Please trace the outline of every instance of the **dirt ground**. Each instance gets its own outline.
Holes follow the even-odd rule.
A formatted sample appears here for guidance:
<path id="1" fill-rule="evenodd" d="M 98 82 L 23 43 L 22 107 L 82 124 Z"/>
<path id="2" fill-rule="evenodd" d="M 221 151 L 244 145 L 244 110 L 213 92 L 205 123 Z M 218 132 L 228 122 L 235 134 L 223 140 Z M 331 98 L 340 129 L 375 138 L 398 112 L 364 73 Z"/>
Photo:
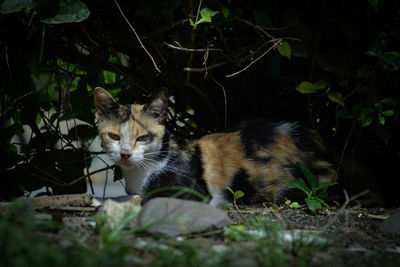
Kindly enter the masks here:
<path id="1" fill-rule="evenodd" d="M 233 225 L 246 224 L 255 216 L 267 217 L 270 221 L 279 223 L 283 229 L 290 230 L 303 230 L 311 233 L 318 232 L 322 232 L 323 238 L 330 241 L 329 249 L 314 256 L 313 261 L 315 266 L 319 266 L 323 262 L 335 262 L 334 266 L 400 266 L 400 236 L 385 233 L 381 231 L 381 225 L 386 218 L 395 212 L 395 209 L 373 208 L 349 208 L 343 211 L 333 207 L 329 212 L 320 212 L 316 214 L 312 214 L 304 207 L 295 209 L 291 208 L 286 205 L 274 206 L 271 204 L 266 203 L 258 205 L 242 207 L 232 213 L 228 212 Z M 95 222 L 94 217 L 95 212 L 64 212 L 62 215 L 62 220 L 65 226 L 76 232 L 82 232 L 91 231 Z M 210 235 L 206 233 L 193 235 L 197 238 L 202 237 L 210 239 Z M 185 237 L 188 241 L 194 236 Z"/>

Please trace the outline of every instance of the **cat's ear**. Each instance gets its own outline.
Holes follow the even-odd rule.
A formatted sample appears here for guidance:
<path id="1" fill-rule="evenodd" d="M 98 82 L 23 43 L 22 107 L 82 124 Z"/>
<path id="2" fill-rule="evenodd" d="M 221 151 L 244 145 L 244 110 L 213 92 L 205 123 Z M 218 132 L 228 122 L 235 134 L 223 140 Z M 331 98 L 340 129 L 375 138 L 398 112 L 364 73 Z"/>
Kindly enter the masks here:
<path id="1" fill-rule="evenodd" d="M 94 93 L 94 98 L 96 109 L 96 117 L 98 120 L 102 120 L 109 114 L 119 108 L 119 105 L 111 95 L 110 93 L 109 93 L 104 89 L 100 87 L 96 87 Z"/>
<path id="2" fill-rule="evenodd" d="M 145 112 L 154 118 L 156 118 L 159 123 L 161 124 L 165 124 L 167 116 L 168 100 L 168 92 L 166 88 L 161 88 L 163 89 L 158 90 L 152 97 L 148 104 L 145 105 L 143 109 Z"/>

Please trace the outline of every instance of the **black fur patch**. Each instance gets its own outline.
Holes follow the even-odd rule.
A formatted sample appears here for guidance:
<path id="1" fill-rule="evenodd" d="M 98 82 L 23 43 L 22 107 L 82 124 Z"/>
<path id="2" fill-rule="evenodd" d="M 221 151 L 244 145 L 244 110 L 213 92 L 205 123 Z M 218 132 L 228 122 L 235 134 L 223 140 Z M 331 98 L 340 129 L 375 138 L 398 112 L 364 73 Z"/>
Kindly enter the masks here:
<path id="1" fill-rule="evenodd" d="M 264 164 L 270 163 L 268 162 L 273 159 L 271 158 L 273 157 L 258 157 L 254 155 L 253 154 L 252 158 L 254 161 Z"/>
<path id="2" fill-rule="evenodd" d="M 164 159 L 170 153 L 166 152 L 170 150 L 170 144 L 169 146 L 170 138 L 171 134 L 170 133 L 166 128 L 165 130 L 162 141 L 162 146 L 160 150 L 162 152 L 157 155 L 156 160 L 158 160 L 160 161 Z"/>
<path id="3" fill-rule="evenodd" d="M 118 123 L 123 123 L 129 120 L 131 112 L 131 105 L 121 105 L 117 108 L 119 109 L 115 109 L 111 110 L 106 114 L 109 119 L 113 119 L 118 121 Z"/>
<path id="4" fill-rule="evenodd" d="M 254 157 L 254 152 L 266 147 L 274 142 L 275 129 L 274 125 L 268 122 L 260 120 L 256 120 L 250 122 L 241 128 L 240 132 L 241 136 L 241 140 L 244 146 L 246 155 L 256 160 L 256 161 L 265 162 L 265 163 L 269 161 L 269 158 L 260 158 Z"/>
<path id="5" fill-rule="evenodd" d="M 252 203 L 252 201 L 257 192 L 256 188 L 254 186 L 249 180 L 249 176 L 245 169 L 240 169 L 234 176 L 231 183 L 230 187 L 234 192 L 239 190 L 243 192 L 244 193 L 244 197 L 239 200 L 239 202 L 243 200 L 243 203 L 247 204 Z M 227 201 L 233 202 L 234 198 L 233 194 L 227 189 L 226 188 L 223 192 L 224 199 L 229 200 Z"/>
<path id="6" fill-rule="evenodd" d="M 165 169 L 162 173 L 153 176 L 145 187 L 144 194 L 149 196 L 143 200 L 143 204 L 150 199 L 156 197 L 170 197 L 175 195 L 178 198 L 202 201 L 203 199 L 189 192 L 187 193 L 178 193 L 179 190 L 172 189 L 167 191 L 168 187 L 178 186 L 190 188 L 199 193 L 205 197 L 210 196 L 205 182 L 202 177 L 203 173 L 200 148 L 196 146 L 189 160 L 181 158 L 178 153 L 170 153 L 170 158 Z M 162 188 L 165 188 L 166 190 L 158 191 Z"/>

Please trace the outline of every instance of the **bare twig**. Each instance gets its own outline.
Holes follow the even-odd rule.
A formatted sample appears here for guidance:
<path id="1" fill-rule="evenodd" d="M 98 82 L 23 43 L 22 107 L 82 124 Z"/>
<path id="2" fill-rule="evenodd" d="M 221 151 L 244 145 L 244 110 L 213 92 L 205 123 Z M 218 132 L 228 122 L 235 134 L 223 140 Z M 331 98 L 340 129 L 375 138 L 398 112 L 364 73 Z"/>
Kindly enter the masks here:
<path id="1" fill-rule="evenodd" d="M 357 199 L 362 196 L 366 195 L 366 194 L 370 193 L 370 190 L 367 189 L 358 193 L 357 194 L 352 196 L 349 198 L 348 194 L 346 190 L 347 189 L 343 189 L 343 192 L 345 196 L 345 201 L 343 205 L 342 206 L 343 209 L 346 208 L 349 203 Z"/>
<path id="2" fill-rule="evenodd" d="M 10 73 L 11 73 L 10 65 L 9 64 L 8 49 L 8 41 L 6 38 L 5 43 L 5 57 L 7 65 L 7 67 Z"/>
<path id="3" fill-rule="evenodd" d="M 154 59 L 145 47 L 136 31 L 127 18 L 121 8 L 117 1 L 118 0 L 114 0 L 115 3 L 122 16 L 133 32 L 135 36 L 139 42 L 141 46 L 142 49 L 144 50 L 151 60 L 157 72 L 161 73 L 161 71 L 158 67 Z"/>
<path id="4" fill-rule="evenodd" d="M 42 36 L 40 52 L 39 59 L 39 64 L 43 63 L 42 62 L 44 50 L 45 36 L 45 25 L 47 25 L 43 23 L 42 30 Z"/>
<path id="5" fill-rule="evenodd" d="M 343 193 L 345 197 L 345 201 L 342 206 L 344 208 L 348 207 L 347 206 L 350 202 L 350 200 L 346 189 L 343 189 Z"/>
<path id="6" fill-rule="evenodd" d="M 9 112 L 10 109 L 18 102 L 24 98 L 29 96 L 38 92 L 39 91 L 31 91 L 13 100 L 13 102 L 4 110 L 2 114 L 0 114 L 0 118 L 4 116 L 5 116 L 6 113 Z"/>
<path id="7" fill-rule="evenodd" d="M 164 44 L 170 48 L 183 51 L 190 52 L 198 52 L 215 51 L 222 51 L 221 49 L 215 48 L 208 48 L 200 49 L 186 48 L 179 44 L 179 42 L 175 41 L 176 45 L 171 44 L 164 42 Z"/>
<path id="8" fill-rule="evenodd" d="M 244 68 L 243 69 L 232 74 L 226 75 L 227 78 L 232 77 L 246 70 L 252 65 L 255 63 L 278 45 L 282 40 L 283 39 L 274 39 L 269 41 L 270 42 L 274 42 L 274 44 L 262 54 L 254 60 Z"/>
<path id="9" fill-rule="evenodd" d="M 203 67 L 199 68 L 187 67 L 183 68 L 183 71 L 188 72 L 204 72 L 208 70 L 211 70 L 215 68 L 219 67 L 228 63 L 229 63 L 228 61 L 224 61 L 224 62 L 217 63 L 213 65 L 206 67 L 208 68 Z"/>
<path id="10" fill-rule="evenodd" d="M 345 153 L 354 129 L 358 121 L 356 120 L 355 120 L 346 139 L 341 155 L 339 160 L 338 167 L 333 178 L 334 181 L 337 178 L 339 170 L 340 170 L 344 157 Z"/>
<path id="11" fill-rule="evenodd" d="M 244 23 L 258 31 L 259 31 L 271 39 L 276 39 L 276 38 L 267 32 L 262 26 L 254 24 L 251 22 L 245 19 L 235 16 L 233 16 L 236 20 Z"/>
<path id="12" fill-rule="evenodd" d="M 350 198 L 350 202 L 355 200 L 360 197 L 369 193 L 371 192 L 369 191 L 371 190 L 367 189 L 363 191 L 362 191 L 351 197 Z"/>
<path id="13" fill-rule="evenodd" d="M 79 181 L 83 179 L 88 178 L 92 175 L 100 172 L 105 171 L 112 168 L 112 166 L 109 166 L 105 167 L 101 169 L 99 169 L 90 173 L 88 173 L 78 178 L 77 178 L 66 185 L 68 185 L 69 186 L 74 184 Z"/>
<path id="14" fill-rule="evenodd" d="M 207 76 L 208 72 L 207 66 L 207 62 L 209 54 L 209 50 L 207 48 L 207 50 L 204 55 L 204 57 L 203 55 L 204 60 L 202 64 L 202 66 L 203 64 L 206 70 L 205 73 L 204 78 Z"/>
<path id="15" fill-rule="evenodd" d="M 224 102 L 225 106 L 223 107 L 225 107 L 224 112 L 224 128 L 228 127 L 227 126 L 227 100 L 226 91 L 223 85 L 221 84 L 210 74 L 210 76 L 215 83 L 219 86 L 221 87 L 224 97 Z"/>

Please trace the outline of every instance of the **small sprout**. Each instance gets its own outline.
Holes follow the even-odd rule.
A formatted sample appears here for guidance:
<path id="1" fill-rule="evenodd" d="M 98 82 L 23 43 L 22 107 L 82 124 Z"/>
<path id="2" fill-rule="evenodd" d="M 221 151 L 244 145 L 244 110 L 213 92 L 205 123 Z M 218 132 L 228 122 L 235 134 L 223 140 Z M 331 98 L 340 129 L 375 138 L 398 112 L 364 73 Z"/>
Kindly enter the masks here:
<path id="1" fill-rule="evenodd" d="M 226 185 L 226 189 L 231 192 L 234 198 L 234 204 L 237 209 L 239 209 L 237 205 L 237 200 L 241 198 L 245 195 L 243 191 L 237 190 L 238 191 L 233 191 L 233 189 L 227 186 Z"/>
<path id="2" fill-rule="evenodd" d="M 296 208 L 294 209 L 299 208 L 302 206 L 297 202 L 292 202 L 291 200 L 287 200 L 286 199 L 285 204 L 291 208 Z"/>
<path id="3" fill-rule="evenodd" d="M 189 22 L 192 27 L 196 28 L 199 24 L 204 23 L 211 23 L 212 21 L 212 17 L 219 13 L 219 11 L 213 11 L 208 8 L 204 8 L 200 10 L 199 10 L 196 17 L 196 20 L 194 21 L 190 18 L 189 17 Z M 200 14 L 200 19 L 199 17 Z"/>

